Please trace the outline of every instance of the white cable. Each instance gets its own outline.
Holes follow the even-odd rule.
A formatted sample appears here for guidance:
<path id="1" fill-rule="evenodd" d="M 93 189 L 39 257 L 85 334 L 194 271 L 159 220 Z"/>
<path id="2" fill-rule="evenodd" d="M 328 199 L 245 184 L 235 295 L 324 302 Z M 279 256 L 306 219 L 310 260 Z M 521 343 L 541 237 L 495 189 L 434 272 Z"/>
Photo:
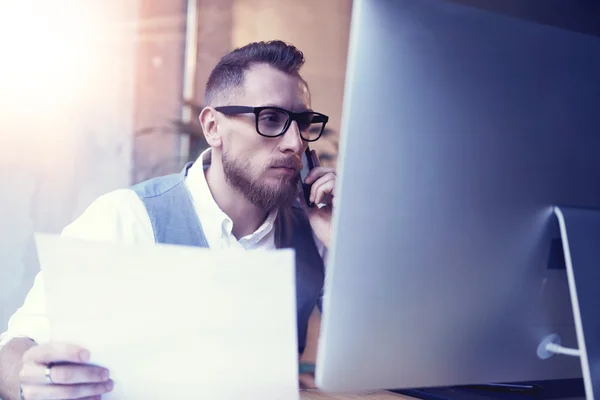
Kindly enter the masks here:
<path id="1" fill-rule="evenodd" d="M 548 343 L 545 347 L 545 349 L 549 352 L 557 354 L 562 354 L 564 355 L 580 357 L 581 353 L 579 349 L 567 348 L 555 343 Z"/>

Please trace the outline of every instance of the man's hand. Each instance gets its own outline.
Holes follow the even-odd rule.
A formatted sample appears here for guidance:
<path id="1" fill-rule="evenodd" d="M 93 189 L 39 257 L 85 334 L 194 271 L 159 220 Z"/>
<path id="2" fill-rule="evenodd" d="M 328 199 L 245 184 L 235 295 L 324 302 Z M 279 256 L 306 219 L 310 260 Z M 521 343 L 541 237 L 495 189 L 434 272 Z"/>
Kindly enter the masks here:
<path id="1" fill-rule="evenodd" d="M 301 201 L 308 215 L 310 223 L 316 236 L 326 247 L 330 247 L 332 214 L 333 209 L 336 180 L 335 169 L 331 168 L 322 167 L 314 150 L 311 153 L 315 167 L 310 172 L 303 183 L 312 184 L 310 201 L 316 205 L 312 207 L 307 206 L 303 196 L 301 196 Z M 317 206 L 322 203 L 326 205 L 321 207 Z"/>
<path id="2" fill-rule="evenodd" d="M 89 351 L 77 346 L 54 342 L 31 347 L 23 356 L 23 364 L 20 373 L 20 380 L 24 400 L 65 399 L 100 399 L 100 395 L 112 391 L 113 383 L 109 378 L 109 371 L 104 368 L 88 364 L 90 356 Z"/>

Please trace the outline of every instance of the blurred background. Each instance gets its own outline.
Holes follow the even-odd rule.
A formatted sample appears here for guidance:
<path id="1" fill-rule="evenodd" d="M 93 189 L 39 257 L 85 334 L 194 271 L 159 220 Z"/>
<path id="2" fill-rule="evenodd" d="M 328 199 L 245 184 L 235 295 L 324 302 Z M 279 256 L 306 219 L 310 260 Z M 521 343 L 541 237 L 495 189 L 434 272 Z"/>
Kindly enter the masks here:
<path id="1" fill-rule="evenodd" d="M 204 85 L 211 70 L 222 56 L 233 49 L 253 41 L 279 39 L 292 43 L 304 52 L 307 61 L 302 74 L 312 89 L 313 109 L 331 116 L 326 135 L 312 146 L 319 154 L 324 165 L 336 166 L 351 11 L 351 0 L 19 0 L 0 0 L 0 332 L 5 329 L 8 318 L 21 305 L 38 269 L 32 232 L 59 232 L 101 194 L 156 176 L 179 171 L 188 160 L 194 160 L 206 145 L 196 117 L 203 104 Z"/>

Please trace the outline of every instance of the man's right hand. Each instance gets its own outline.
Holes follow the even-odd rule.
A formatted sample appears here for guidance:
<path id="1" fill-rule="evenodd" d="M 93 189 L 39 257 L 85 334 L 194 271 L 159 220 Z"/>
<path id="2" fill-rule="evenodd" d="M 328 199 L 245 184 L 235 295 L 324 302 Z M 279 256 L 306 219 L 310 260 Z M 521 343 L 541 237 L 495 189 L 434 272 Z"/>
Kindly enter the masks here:
<path id="1" fill-rule="evenodd" d="M 100 395 L 112 391 L 113 383 L 109 378 L 109 371 L 105 368 L 89 364 L 90 354 L 87 350 L 77 346 L 62 343 L 52 342 L 35 346 L 26 351 L 23 356 L 23 364 L 20 373 L 20 381 L 24 400 L 79 399 L 100 399 Z"/>

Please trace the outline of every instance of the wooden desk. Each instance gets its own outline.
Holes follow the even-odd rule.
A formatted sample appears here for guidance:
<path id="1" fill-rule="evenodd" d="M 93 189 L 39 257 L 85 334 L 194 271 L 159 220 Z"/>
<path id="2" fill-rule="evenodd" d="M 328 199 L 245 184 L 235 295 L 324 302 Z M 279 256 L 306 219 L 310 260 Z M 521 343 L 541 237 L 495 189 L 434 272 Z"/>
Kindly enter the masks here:
<path id="1" fill-rule="evenodd" d="M 398 400 L 402 399 L 407 400 L 416 400 L 412 397 L 407 396 L 386 391 L 381 391 L 369 392 L 358 394 L 332 394 L 320 392 L 316 390 L 305 390 L 300 392 L 300 399 L 303 400 Z"/>

